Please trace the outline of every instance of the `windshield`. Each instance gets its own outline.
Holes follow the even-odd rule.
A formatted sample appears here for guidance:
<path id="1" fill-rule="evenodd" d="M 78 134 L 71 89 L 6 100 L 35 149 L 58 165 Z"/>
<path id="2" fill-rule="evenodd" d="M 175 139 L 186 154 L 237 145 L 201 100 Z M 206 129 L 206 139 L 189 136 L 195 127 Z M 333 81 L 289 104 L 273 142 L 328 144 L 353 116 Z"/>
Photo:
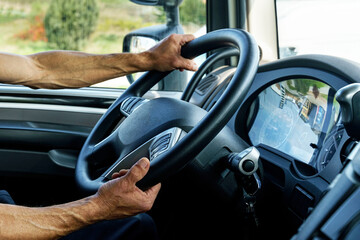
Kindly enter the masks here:
<path id="1" fill-rule="evenodd" d="M 360 28 L 357 26 L 360 21 L 360 0 L 276 0 L 277 15 L 279 54 L 281 59 L 292 55 L 307 54 L 324 54 L 337 56 L 360 62 Z"/>

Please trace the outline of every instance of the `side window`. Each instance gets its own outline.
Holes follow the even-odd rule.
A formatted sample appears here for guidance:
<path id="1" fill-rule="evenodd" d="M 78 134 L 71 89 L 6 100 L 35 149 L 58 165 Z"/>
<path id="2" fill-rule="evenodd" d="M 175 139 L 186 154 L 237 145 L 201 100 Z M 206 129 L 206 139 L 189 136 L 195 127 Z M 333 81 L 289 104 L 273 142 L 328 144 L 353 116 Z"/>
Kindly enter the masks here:
<path id="1" fill-rule="evenodd" d="M 0 0 L 0 27 L 2 31 L 0 38 L 1 51 L 19 54 L 30 54 L 42 51 L 53 50 L 77 50 L 95 54 L 123 52 L 123 42 L 125 35 L 135 30 L 151 26 L 166 24 L 166 15 L 162 6 L 145 6 L 136 4 L 128 0 L 12 0 Z M 206 0 L 183 0 L 180 6 L 180 22 L 185 33 L 190 33 L 198 36 L 204 34 L 206 30 L 205 24 L 206 18 L 205 10 Z M 127 88 L 129 83 L 125 76 L 96 85 L 96 87 Z M 144 50 L 157 42 L 155 41 L 149 45 L 142 46 Z M 63 13 L 59 14 L 61 8 Z M 163 1 L 175 2 L 169 0 Z"/>
<path id="2" fill-rule="evenodd" d="M 298 160 L 310 165 L 320 171 L 326 166 L 328 160 L 335 151 L 326 151 L 333 146 L 337 147 L 340 134 L 336 124 L 338 120 L 340 108 L 334 97 L 336 91 L 326 84 L 312 79 L 302 79 L 296 78 L 277 83 L 267 88 L 261 92 L 253 103 L 251 107 L 254 111 L 254 115 L 250 117 L 249 126 L 249 137 L 253 145 L 263 144 L 279 150 L 293 157 Z M 319 160 L 318 154 L 322 147 L 328 155 L 326 156 L 319 156 L 324 159 Z"/>
<path id="3" fill-rule="evenodd" d="M 356 0 L 329 0 L 325 1 L 321 0 L 276 0 L 278 31 L 278 38 L 280 58 L 282 58 L 293 55 L 306 54 L 324 54 L 337 56 L 360 62 L 360 50 L 359 46 L 360 30 L 357 25 L 360 21 L 360 1 Z"/>

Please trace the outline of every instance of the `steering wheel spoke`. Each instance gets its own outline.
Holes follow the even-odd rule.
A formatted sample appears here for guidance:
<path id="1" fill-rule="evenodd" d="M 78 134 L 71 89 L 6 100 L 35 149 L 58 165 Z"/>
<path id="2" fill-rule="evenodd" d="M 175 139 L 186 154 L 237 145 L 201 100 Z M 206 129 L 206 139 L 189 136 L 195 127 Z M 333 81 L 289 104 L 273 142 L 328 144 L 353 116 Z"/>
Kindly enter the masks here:
<path id="1" fill-rule="evenodd" d="M 139 97 L 132 96 L 127 98 L 121 103 L 120 110 L 123 115 L 127 117 L 138 108 L 143 104 L 149 101 L 149 100 Z"/>
<path id="2" fill-rule="evenodd" d="M 103 161 L 105 157 L 106 159 L 107 157 L 107 161 L 110 161 L 115 159 L 120 156 L 120 151 L 122 150 L 118 147 L 120 146 L 119 140 L 117 136 L 117 131 L 114 131 L 114 132 L 100 142 L 93 146 L 91 153 L 91 161 Z"/>
<path id="3" fill-rule="evenodd" d="M 129 169 L 138 160 L 143 157 L 147 157 L 152 161 L 161 155 L 168 151 L 179 141 L 186 135 L 186 132 L 179 128 L 175 127 L 163 132 L 152 138 L 130 153 L 124 157 L 116 161 L 108 170 L 103 173 L 101 177 L 110 180 L 113 173 L 120 171 L 122 169 Z"/>
<path id="4" fill-rule="evenodd" d="M 121 143 L 118 136 L 118 129 L 121 125 L 121 121 L 115 130 L 109 135 L 97 143 L 92 143 L 94 144 L 88 146 L 85 157 L 88 162 L 96 166 L 98 162 L 106 161 L 109 162 L 113 162 L 120 157 L 121 153 Z M 130 96 L 129 96 L 116 105 L 120 105 L 120 112 L 122 116 L 127 117 L 139 107 L 144 103 L 150 100 L 147 100 L 140 97 Z M 115 107 L 112 112 L 116 112 Z"/>

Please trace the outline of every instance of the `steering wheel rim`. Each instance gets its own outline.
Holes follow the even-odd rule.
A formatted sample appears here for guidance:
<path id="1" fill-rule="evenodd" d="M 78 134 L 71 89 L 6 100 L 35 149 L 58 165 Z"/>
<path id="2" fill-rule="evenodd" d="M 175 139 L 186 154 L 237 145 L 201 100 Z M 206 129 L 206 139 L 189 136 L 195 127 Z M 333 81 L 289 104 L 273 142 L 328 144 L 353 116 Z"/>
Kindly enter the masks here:
<path id="1" fill-rule="evenodd" d="M 239 105 L 244 99 L 248 90 L 257 71 L 259 56 L 257 44 L 251 35 L 243 30 L 227 29 L 223 29 L 209 33 L 190 42 L 186 45 L 182 47 L 181 55 L 186 58 L 193 58 L 203 53 L 223 47 L 235 47 L 241 52 L 237 69 L 228 87 L 217 103 L 213 107 L 178 143 L 169 150 L 151 162 L 151 166 L 149 172 L 138 184 L 141 188 L 146 188 L 164 180 L 171 175 L 183 167 L 199 153 L 220 131 L 224 127 L 236 110 Z M 76 181 L 83 190 L 90 193 L 96 192 L 99 187 L 104 183 L 104 179 L 100 177 L 96 179 L 92 179 L 89 165 L 97 151 L 96 149 L 102 146 L 104 136 L 107 136 L 116 125 L 122 116 L 119 110 L 119 107 L 123 101 L 129 97 L 141 97 L 158 82 L 170 72 L 163 72 L 151 71 L 146 73 L 128 88 L 109 108 L 95 126 L 85 142 L 79 156 L 75 172 Z M 112 146 L 107 146 L 101 148 L 103 153 Z M 107 139 L 116 137 L 117 134 L 111 133 Z M 179 99 L 175 106 L 182 106 Z M 111 145 L 115 145 L 112 141 Z"/>
<path id="2" fill-rule="evenodd" d="M 218 61 L 232 56 L 236 56 L 240 54 L 238 50 L 233 48 L 229 48 L 219 52 L 217 52 L 211 55 L 203 62 L 199 68 L 194 74 L 187 85 L 181 97 L 181 100 L 186 101 L 190 101 L 191 96 L 202 79 L 203 75 L 206 74 L 209 68 L 210 67 Z"/>

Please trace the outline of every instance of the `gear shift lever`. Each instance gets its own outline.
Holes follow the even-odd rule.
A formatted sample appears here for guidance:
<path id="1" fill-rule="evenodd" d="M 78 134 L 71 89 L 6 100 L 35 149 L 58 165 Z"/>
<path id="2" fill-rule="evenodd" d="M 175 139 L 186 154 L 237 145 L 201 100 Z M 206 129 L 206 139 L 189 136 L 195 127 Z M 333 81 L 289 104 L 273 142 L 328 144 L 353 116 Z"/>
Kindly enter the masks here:
<path id="1" fill-rule="evenodd" d="M 339 103 L 341 107 L 342 121 L 347 132 L 349 136 L 356 140 L 360 140 L 360 83 L 354 83 L 341 88 L 336 94 L 336 99 Z"/>
<path id="2" fill-rule="evenodd" d="M 232 153 L 228 155 L 225 159 L 226 164 L 227 168 L 234 172 L 240 176 L 243 186 L 244 190 L 250 195 L 255 195 L 261 187 L 261 182 L 259 177 L 256 172 L 259 167 L 259 160 L 260 154 L 258 150 L 254 147 L 250 147 L 239 153 Z"/>

